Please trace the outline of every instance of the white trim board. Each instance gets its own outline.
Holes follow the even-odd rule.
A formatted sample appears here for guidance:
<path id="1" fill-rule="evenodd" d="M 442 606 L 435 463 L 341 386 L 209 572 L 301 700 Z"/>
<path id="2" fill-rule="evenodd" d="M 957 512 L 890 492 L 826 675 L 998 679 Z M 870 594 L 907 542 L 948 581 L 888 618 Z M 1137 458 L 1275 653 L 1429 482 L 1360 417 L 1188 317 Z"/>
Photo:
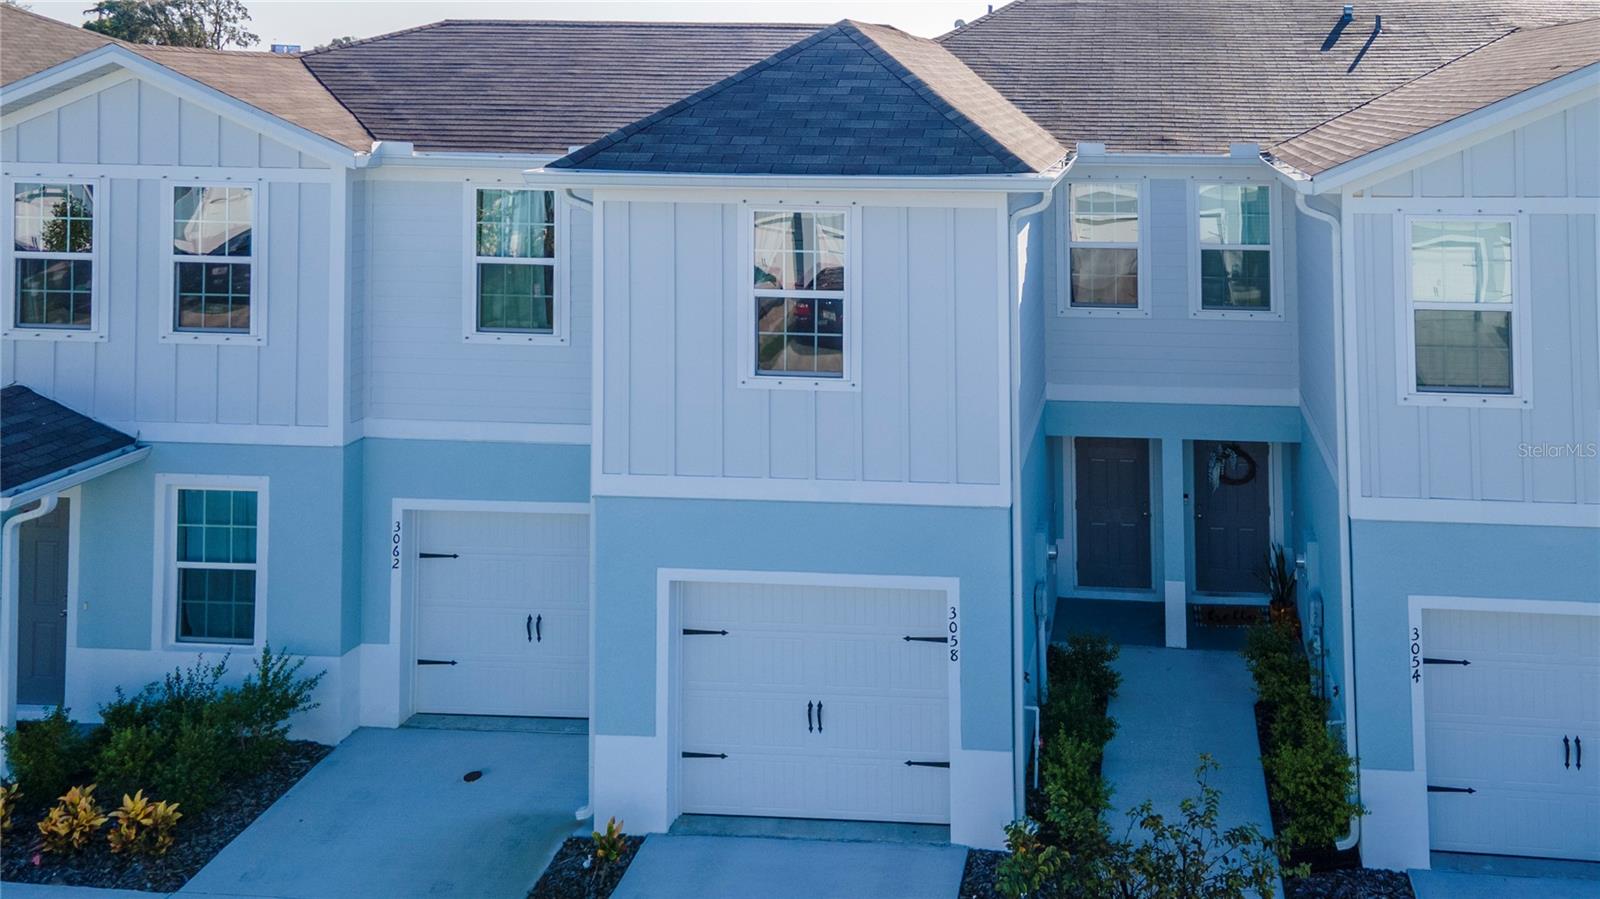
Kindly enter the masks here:
<path id="1" fill-rule="evenodd" d="M 434 440 L 472 442 L 504 442 L 585 445 L 590 443 L 591 429 L 588 424 L 529 423 L 496 421 L 454 421 L 377 418 L 368 417 L 351 424 L 352 439 L 363 438 Z"/>
<path id="2" fill-rule="evenodd" d="M 599 474 L 594 476 L 591 491 L 594 496 L 606 496 L 705 499 L 732 499 L 758 501 L 792 501 L 945 506 L 1008 507 L 1011 503 L 1008 484 L 929 484 L 925 483 L 703 476 L 661 476 Z M 591 454 L 597 461 L 601 453 L 597 451 Z"/>
<path id="3" fill-rule="evenodd" d="M 1518 502 L 1509 501 L 1395 498 L 1352 496 L 1349 503 L 1349 514 L 1352 519 L 1457 524 L 1487 524 L 1589 528 L 1600 528 L 1600 506 L 1592 504 Z"/>
<path id="4" fill-rule="evenodd" d="M 1296 388 L 1238 388 L 1234 387 L 1106 385 L 1049 383 L 1046 387 L 1046 399 L 1052 401 L 1149 403 L 1189 405 L 1300 406 L 1300 391 Z"/>

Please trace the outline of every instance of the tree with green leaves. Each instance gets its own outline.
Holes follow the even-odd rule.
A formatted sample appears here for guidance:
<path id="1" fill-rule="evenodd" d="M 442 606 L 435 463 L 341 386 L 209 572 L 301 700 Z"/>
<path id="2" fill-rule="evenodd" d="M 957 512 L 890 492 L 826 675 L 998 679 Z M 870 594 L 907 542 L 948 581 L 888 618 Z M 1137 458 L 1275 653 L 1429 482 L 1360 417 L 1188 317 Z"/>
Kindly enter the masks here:
<path id="1" fill-rule="evenodd" d="M 260 39 L 245 26 L 252 18 L 241 0 L 98 0 L 86 13 L 96 17 L 84 25 L 86 29 L 132 43 L 216 49 L 251 46 Z"/>

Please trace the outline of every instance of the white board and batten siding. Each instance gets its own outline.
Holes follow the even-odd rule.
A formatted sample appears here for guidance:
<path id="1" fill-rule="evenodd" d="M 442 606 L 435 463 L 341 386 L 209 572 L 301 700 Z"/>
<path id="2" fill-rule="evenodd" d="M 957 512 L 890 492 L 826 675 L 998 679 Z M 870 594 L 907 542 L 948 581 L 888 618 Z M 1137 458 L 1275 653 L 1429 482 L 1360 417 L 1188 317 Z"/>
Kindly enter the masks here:
<path id="1" fill-rule="evenodd" d="M 1600 293 L 1595 262 L 1600 252 L 1600 102 L 1591 99 L 1379 183 L 1362 197 L 1348 197 L 1354 341 L 1347 367 L 1359 405 L 1354 440 L 1359 479 L 1357 513 L 1387 517 L 1386 504 L 1420 517 L 1450 516 L 1449 506 L 1494 512 L 1517 506 L 1518 521 L 1600 525 Z M 1404 370 L 1397 310 L 1405 305 L 1404 231 L 1408 214 L 1481 214 L 1510 216 L 1515 222 L 1515 287 L 1530 316 L 1527 388 L 1531 401 L 1514 406 L 1466 408 L 1402 403 Z M 1455 501 L 1416 505 L 1416 501 Z"/>
<path id="2" fill-rule="evenodd" d="M 1009 503 L 1009 358 L 1005 294 L 1005 211 L 998 198 L 971 198 L 911 205 L 852 197 L 841 202 L 857 205 L 846 278 L 860 314 L 845 320 L 859 327 L 854 387 L 790 390 L 742 383 L 741 354 L 740 303 L 751 302 L 751 260 L 741 258 L 741 228 L 749 226 L 745 203 L 720 198 L 647 200 L 597 193 L 604 255 L 597 261 L 600 296 L 595 492 L 602 494 L 1002 505 Z"/>
<path id="3" fill-rule="evenodd" d="M 270 433 L 299 434 L 283 442 L 318 442 L 303 429 L 330 425 L 331 324 L 330 267 L 333 263 L 336 193 L 344 188 L 341 174 L 283 144 L 137 79 L 129 79 L 5 128 L 1 144 L 6 187 L 18 180 L 49 180 L 50 175 L 100 179 L 96 200 L 101 219 L 97 264 L 105 266 L 104 291 L 94 299 L 98 315 L 108 316 L 105 341 L 7 340 L 0 356 L 0 381 L 20 383 L 92 417 L 154 439 L 194 439 L 207 433 L 192 426 L 244 426 L 252 439 L 270 439 Z M 174 184 L 228 180 L 257 187 L 265 194 L 258 217 L 256 273 L 266 288 L 255 297 L 265 318 L 264 342 L 253 345 L 180 345 L 160 340 L 161 329 L 174 312 L 161 275 L 171 246 L 169 207 Z M 131 178 L 131 165 L 151 167 Z"/>
<path id="4" fill-rule="evenodd" d="M 1050 399 L 1123 401 L 1293 404 L 1299 378 L 1295 269 L 1294 205 L 1287 191 L 1274 187 L 1274 252 L 1276 269 L 1274 308 L 1282 315 L 1252 319 L 1193 316 L 1190 300 L 1199 278 L 1193 249 L 1197 238 L 1195 195 L 1196 183 L 1238 181 L 1237 169 L 1218 169 L 1212 178 L 1202 171 L 1191 177 L 1163 177 L 1118 168 L 1115 178 L 1138 184 L 1142 193 L 1139 252 L 1149 257 L 1141 262 L 1143 311 L 1125 316 L 1071 313 L 1068 241 L 1069 184 L 1062 184 L 1046 213 L 1043 261 L 1047 267 L 1045 317 L 1047 375 Z"/>
<path id="5" fill-rule="evenodd" d="M 569 294 L 570 326 L 566 345 L 491 345 L 463 340 L 463 306 L 473 300 L 463 296 L 466 242 L 471 226 L 462 197 L 469 184 L 461 179 L 389 178 L 379 171 L 363 182 L 354 228 L 359 235 L 360 313 L 356 324 L 364 338 L 363 402 L 370 432 L 375 420 L 438 424 L 550 425 L 584 429 L 590 420 L 592 253 L 593 229 L 590 211 L 559 196 L 560 284 Z M 473 182 L 487 188 L 521 188 L 517 172 L 488 172 Z"/>

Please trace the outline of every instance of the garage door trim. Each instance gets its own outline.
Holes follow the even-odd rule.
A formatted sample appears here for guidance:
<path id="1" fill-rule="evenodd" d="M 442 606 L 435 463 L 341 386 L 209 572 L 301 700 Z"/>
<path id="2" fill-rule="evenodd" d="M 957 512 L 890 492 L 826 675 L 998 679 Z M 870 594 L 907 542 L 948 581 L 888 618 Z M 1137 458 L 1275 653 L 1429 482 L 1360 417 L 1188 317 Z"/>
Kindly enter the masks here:
<path id="1" fill-rule="evenodd" d="M 678 702 L 681 686 L 678 664 L 683 640 L 708 638 L 683 636 L 676 585 L 690 583 L 728 583 L 833 588 L 896 589 L 943 593 L 948 610 L 946 616 L 954 639 L 945 651 L 954 656 L 948 663 L 947 685 L 949 750 L 952 825 L 957 814 L 956 796 L 961 795 L 961 705 L 961 660 L 963 656 L 959 578 L 949 577 L 840 574 L 812 572 L 784 572 L 696 569 L 657 569 L 657 593 L 656 722 L 667 731 L 666 743 L 669 783 L 666 821 L 676 820 L 681 810 L 680 770 L 683 763 Z"/>
<path id="2" fill-rule="evenodd" d="M 1409 595 L 1408 600 L 1409 612 L 1405 638 L 1408 651 L 1406 676 L 1411 684 L 1410 704 L 1413 769 L 1418 786 L 1413 823 L 1422 829 L 1422 846 L 1433 846 L 1428 802 L 1425 787 L 1429 782 L 1427 762 L 1427 715 L 1424 686 L 1427 679 L 1438 674 L 1439 666 L 1424 664 L 1423 659 L 1431 654 L 1427 651 L 1427 635 L 1423 626 L 1424 611 L 1451 611 L 1594 617 L 1600 617 L 1600 603 L 1572 601 L 1421 595 Z"/>
<path id="3" fill-rule="evenodd" d="M 420 553 L 429 549 L 418 545 L 415 538 L 418 515 L 430 512 L 463 512 L 580 515 L 590 519 L 592 511 L 590 503 L 418 498 L 393 498 L 391 512 L 386 538 L 390 581 L 388 640 L 387 645 L 364 644 L 365 649 L 388 656 L 373 658 L 370 670 L 387 672 L 386 678 L 363 678 L 361 722 L 396 727 L 415 712 L 414 679 L 417 667 L 415 623 L 417 619 L 416 572 Z M 593 715 L 593 626 L 589 627 L 589 715 Z"/>

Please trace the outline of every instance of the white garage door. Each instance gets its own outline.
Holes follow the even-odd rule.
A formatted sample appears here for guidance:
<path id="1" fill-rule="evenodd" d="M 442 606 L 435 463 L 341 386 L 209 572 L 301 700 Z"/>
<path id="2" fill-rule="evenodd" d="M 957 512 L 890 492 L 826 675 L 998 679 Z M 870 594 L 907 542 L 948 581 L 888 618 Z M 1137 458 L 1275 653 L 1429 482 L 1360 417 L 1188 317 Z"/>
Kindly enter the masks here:
<path id="1" fill-rule="evenodd" d="M 585 515 L 454 512 L 419 512 L 415 533 L 417 588 L 415 704 L 417 712 L 526 716 L 585 717 L 588 713 L 588 523 Z"/>
<path id="2" fill-rule="evenodd" d="M 1432 848 L 1438 850 L 1600 860 L 1600 617 L 1453 611 L 1425 611 L 1423 621 L 1427 767 Z"/>
<path id="3" fill-rule="evenodd" d="M 681 808 L 687 813 L 944 823 L 949 821 L 949 651 L 946 644 L 948 608 L 944 594 L 926 591 L 720 584 L 681 584 Z"/>

